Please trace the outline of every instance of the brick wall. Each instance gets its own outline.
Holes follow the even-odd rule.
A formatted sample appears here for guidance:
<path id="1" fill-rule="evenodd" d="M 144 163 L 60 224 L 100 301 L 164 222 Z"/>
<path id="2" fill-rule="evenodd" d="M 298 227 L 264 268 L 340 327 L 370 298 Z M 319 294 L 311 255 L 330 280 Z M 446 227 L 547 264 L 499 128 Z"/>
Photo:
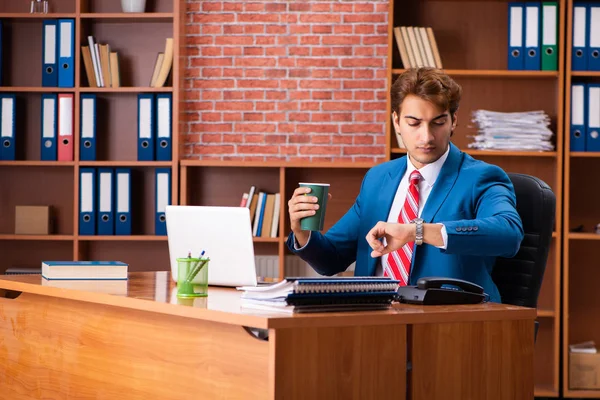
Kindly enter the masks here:
<path id="1" fill-rule="evenodd" d="M 185 158 L 266 160 L 361 161 L 382 161 L 385 153 L 387 32 L 388 28 L 388 0 L 354 1 L 327 0 L 309 1 L 304 0 L 238 1 L 187 0 L 187 13 L 186 106 L 188 125 L 184 136 Z"/>

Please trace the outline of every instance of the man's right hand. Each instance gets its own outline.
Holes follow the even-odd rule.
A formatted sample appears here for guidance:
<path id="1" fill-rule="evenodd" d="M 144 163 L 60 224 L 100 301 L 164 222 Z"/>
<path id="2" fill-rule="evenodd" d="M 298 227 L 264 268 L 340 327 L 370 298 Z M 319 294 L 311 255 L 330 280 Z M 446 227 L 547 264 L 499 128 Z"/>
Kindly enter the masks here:
<path id="1" fill-rule="evenodd" d="M 317 203 L 318 199 L 314 196 L 307 195 L 312 190 L 307 187 L 297 187 L 295 190 L 291 198 L 288 202 L 288 210 L 290 217 L 291 229 L 299 246 L 302 247 L 306 244 L 309 238 L 310 232 L 302 230 L 300 224 L 301 219 L 315 214 L 315 210 L 319 207 Z"/>

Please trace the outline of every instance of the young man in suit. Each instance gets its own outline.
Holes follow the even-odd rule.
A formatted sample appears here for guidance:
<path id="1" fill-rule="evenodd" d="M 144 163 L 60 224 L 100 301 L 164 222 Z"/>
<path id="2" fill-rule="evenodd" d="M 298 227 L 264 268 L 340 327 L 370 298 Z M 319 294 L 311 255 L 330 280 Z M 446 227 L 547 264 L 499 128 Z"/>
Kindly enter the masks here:
<path id="1" fill-rule="evenodd" d="M 408 69 L 394 83 L 391 89 L 394 128 L 400 133 L 407 151 L 407 156 L 378 165 L 370 169 L 365 176 L 355 203 L 341 219 L 324 234 L 300 230 L 300 219 L 312 214 L 316 206 L 314 197 L 305 195 L 307 188 L 297 188 L 288 203 L 292 231 L 287 242 L 288 248 L 307 262 L 320 274 L 332 275 L 343 271 L 356 260 L 355 276 L 389 276 L 400 281 L 401 285 L 414 285 L 419 277 L 440 276 L 467 280 L 482 286 L 492 301 L 501 302 L 500 295 L 490 276 L 497 256 L 512 257 L 518 251 L 523 235 L 522 222 L 516 210 L 516 199 L 511 181 L 501 168 L 474 159 L 449 142 L 456 125 L 461 92 L 460 86 L 442 71 L 430 68 Z"/>

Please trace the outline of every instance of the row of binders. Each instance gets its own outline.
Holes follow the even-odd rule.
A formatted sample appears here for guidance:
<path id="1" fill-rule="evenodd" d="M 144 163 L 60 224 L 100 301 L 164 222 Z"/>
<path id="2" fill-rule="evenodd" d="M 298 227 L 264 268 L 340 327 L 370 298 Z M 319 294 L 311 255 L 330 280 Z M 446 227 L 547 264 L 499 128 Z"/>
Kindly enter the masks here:
<path id="1" fill-rule="evenodd" d="M 70 88 L 75 86 L 75 62 L 74 58 L 75 50 L 75 23 L 73 19 L 49 19 L 43 21 L 43 36 L 42 59 L 43 63 L 42 74 L 42 86 L 47 87 L 66 87 Z"/>
<path id="2" fill-rule="evenodd" d="M 432 67 L 437 68 L 443 68 L 441 59 L 433 31 L 431 27 L 423 27 L 401 26 L 399 27 L 394 27 L 394 34 L 404 68 Z"/>
<path id="3" fill-rule="evenodd" d="M 546 2 L 509 2 L 508 7 L 508 70 L 539 70 L 556 71 L 558 67 L 558 2 L 554 1 Z"/>
<path id="4" fill-rule="evenodd" d="M 127 168 L 80 168 L 79 235 L 132 235 L 131 198 L 131 170 Z M 167 168 L 156 168 L 155 173 L 155 235 L 166 235 L 166 206 L 171 203 L 171 170 Z"/>
<path id="5" fill-rule="evenodd" d="M 600 152 L 600 84 L 596 83 L 574 83 L 571 87 L 572 101 L 570 131 L 570 151 L 582 152 L 580 151 Z"/>
<path id="6" fill-rule="evenodd" d="M 278 234 L 280 209 L 281 209 L 281 198 L 280 193 L 269 193 L 257 190 L 256 185 L 251 187 L 248 193 L 243 193 L 240 207 L 245 207 L 249 209 L 252 227 L 253 237 L 269 237 L 276 238 Z"/>
<path id="7" fill-rule="evenodd" d="M 139 93 L 138 98 L 138 161 L 171 161 L 172 153 L 172 94 L 168 93 Z"/>
<path id="8" fill-rule="evenodd" d="M 600 71 L 600 3 L 575 3 L 573 6 L 573 36 L 571 60 L 572 60 L 572 70 L 577 71 Z"/>

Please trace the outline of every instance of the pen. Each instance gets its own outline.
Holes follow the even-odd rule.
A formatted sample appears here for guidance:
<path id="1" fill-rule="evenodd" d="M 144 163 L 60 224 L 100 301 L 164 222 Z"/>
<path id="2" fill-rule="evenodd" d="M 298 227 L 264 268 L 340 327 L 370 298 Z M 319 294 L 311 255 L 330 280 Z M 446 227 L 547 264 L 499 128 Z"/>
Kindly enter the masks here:
<path id="1" fill-rule="evenodd" d="M 204 265 L 200 266 L 202 260 L 199 260 L 191 269 L 186 279 L 187 282 L 191 282 L 197 274 L 199 271 Z M 204 254 L 205 254 L 205 250 L 203 250 L 198 258 L 201 259 Z M 191 250 L 190 253 L 191 255 Z"/>

